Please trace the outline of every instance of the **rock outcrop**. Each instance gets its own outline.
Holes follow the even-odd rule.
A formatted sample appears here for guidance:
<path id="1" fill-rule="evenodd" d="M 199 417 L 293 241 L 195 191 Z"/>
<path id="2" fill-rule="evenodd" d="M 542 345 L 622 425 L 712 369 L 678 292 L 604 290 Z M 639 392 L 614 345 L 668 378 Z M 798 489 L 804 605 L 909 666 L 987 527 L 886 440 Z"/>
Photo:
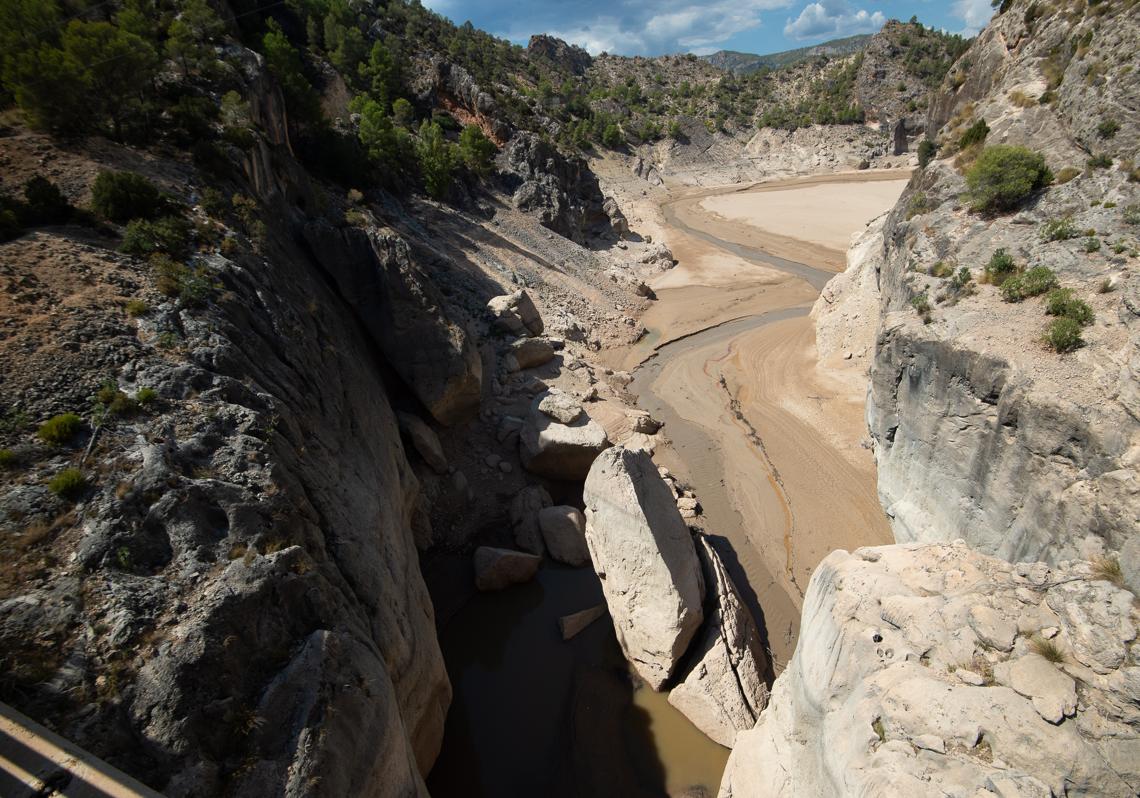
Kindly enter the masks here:
<path id="1" fill-rule="evenodd" d="M 398 412 L 397 417 L 401 434 L 411 443 L 413 448 L 428 466 L 437 474 L 447 474 L 449 464 L 436 433 L 419 417 L 405 412 Z"/>
<path id="2" fill-rule="evenodd" d="M 525 551 L 537 555 L 542 555 L 545 551 L 542 532 L 539 521 L 539 516 L 542 510 L 552 505 L 552 500 L 545 488 L 535 485 L 529 485 L 518 492 L 511 502 L 509 509 L 509 516 L 516 545 Z"/>
<path id="3" fill-rule="evenodd" d="M 603 208 L 605 199 L 600 190 L 597 179 L 581 158 L 563 155 L 554 146 L 532 133 L 519 132 L 510 142 L 504 156 L 507 171 L 514 176 L 517 185 L 513 190 L 513 204 L 521 210 L 536 212 L 542 225 L 565 237 L 583 244 L 589 237 L 610 233 L 610 219 Z"/>
<path id="4" fill-rule="evenodd" d="M 974 552 L 961 543 L 899 545 L 830 554 L 815 570 L 805 597 L 801 634 L 793 660 L 775 682 L 770 702 L 754 729 L 739 735 L 721 786 L 720 797 L 870 794 L 893 795 L 1008 795 L 1131 796 L 1140 791 L 1140 668 L 1130 664 L 1138 651 L 1136 596 L 1108 582 L 1088 563 L 1012 564 Z M 1014 632 L 1008 652 L 990 644 L 1006 645 L 1006 629 Z"/>
<path id="5" fill-rule="evenodd" d="M 695 635 L 703 618 L 704 582 L 691 535 L 677 511 L 672 495 L 647 452 L 616 446 L 600 454 L 590 470 L 584 486 L 586 537 L 593 565 L 599 577 L 620 645 L 634 669 L 656 691 L 664 686 Z"/>
<path id="6" fill-rule="evenodd" d="M 572 45 L 558 38 L 543 34 L 531 36 L 526 49 L 528 57 L 537 57 L 544 58 L 561 68 L 576 75 L 583 75 L 593 62 L 592 58 L 586 50 L 576 45 Z"/>
<path id="7" fill-rule="evenodd" d="M 669 694 L 668 701 L 690 719 L 702 732 L 721 745 L 732 748 L 739 732 L 752 729 L 768 701 L 768 689 L 765 679 L 768 659 L 763 649 L 758 631 L 748 609 L 742 601 L 723 563 L 704 535 L 698 535 L 696 541 L 708 596 L 705 606 L 704 627 L 690 655 L 693 663 Z"/>
<path id="8" fill-rule="evenodd" d="M 390 363 L 438 422 L 450 425 L 471 417 L 477 412 L 481 396 L 482 366 L 478 351 L 466 329 L 450 319 L 438 288 L 412 259 L 406 241 L 389 231 L 351 227 L 337 228 L 322 222 L 306 225 L 304 234 L 313 254 L 333 280 L 339 292 Z"/>
<path id="9" fill-rule="evenodd" d="M 536 396 L 520 434 L 520 454 L 524 467 L 535 474 L 561 480 L 584 480 L 596 457 L 611 445 L 603 427 L 583 412 L 570 424 L 560 423 L 539 408 L 547 395 Z"/>

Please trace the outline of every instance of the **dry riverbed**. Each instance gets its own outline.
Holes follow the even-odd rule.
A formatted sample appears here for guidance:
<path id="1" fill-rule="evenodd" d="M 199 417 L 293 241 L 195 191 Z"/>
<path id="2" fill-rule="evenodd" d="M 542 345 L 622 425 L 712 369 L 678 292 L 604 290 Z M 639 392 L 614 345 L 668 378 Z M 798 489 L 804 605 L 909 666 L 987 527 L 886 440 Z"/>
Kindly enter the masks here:
<path id="1" fill-rule="evenodd" d="M 865 442 L 864 377 L 817 364 L 813 324 L 806 314 L 826 280 L 843 267 L 847 242 L 872 219 L 894 204 L 909 174 L 895 171 L 828 175 L 709 190 L 672 197 L 662 204 L 662 232 L 679 264 L 650 284 L 659 299 L 640 319 L 650 334 L 637 346 L 611 354 L 615 366 L 635 370 L 633 389 L 642 405 L 664 421 L 672 445 L 658 451 L 657 459 L 691 483 L 704 505 L 706 531 L 720 537 L 739 578 L 747 577 L 746 597 L 762 617 L 778 674 L 794 651 L 803 593 L 814 566 L 833 549 L 888 543 L 892 539 L 876 495 L 874 462 Z"/>

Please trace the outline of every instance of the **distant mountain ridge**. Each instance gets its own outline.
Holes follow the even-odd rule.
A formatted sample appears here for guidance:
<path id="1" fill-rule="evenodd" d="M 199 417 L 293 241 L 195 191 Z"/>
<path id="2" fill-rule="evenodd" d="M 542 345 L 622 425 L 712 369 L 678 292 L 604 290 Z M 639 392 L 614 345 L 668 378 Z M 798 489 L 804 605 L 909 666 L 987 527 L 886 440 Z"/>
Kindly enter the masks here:
<path id="1" fill-rule="evenodd" d="M 871 34 L 860 34 L 806 47 L 762 55 L 723 50 L 701 58 L 714 66 L 737 75 L 749 74 L 763 68 L 776 69 L 792 65 L 819 56 L 843 56 L 862 51 L 871 38 Z"/>

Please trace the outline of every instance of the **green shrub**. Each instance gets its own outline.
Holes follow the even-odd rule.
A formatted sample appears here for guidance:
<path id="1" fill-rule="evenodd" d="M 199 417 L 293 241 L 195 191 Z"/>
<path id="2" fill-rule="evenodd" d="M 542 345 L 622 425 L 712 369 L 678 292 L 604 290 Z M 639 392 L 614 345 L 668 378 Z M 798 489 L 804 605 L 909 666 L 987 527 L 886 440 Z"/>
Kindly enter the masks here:
<path id="1" fill-rule="evenodd" d="M 910 300 L 911 305 L 919 315 L 925 316 L 932 310 L 927 294 L 924 292 L 917 295 Z"/>
<path id="2" fill-rule="evenodd" d="M 1059 219 L 1051 220 L 1046 221 L 1042 226 L 1040 233 L 1041 239 L 1045 241 L 1056 241 L 1067 240 L 1078 237 L 1080 234 L 1070 217 L 1067 216 Z"/>
<path id="3" fill-rule="evenodd" d="M 1136 225 L 1140 224 L 1140 204 L 1130 204 L 1132 205 L 1125 206 L 1122 211 L 1122 217 L 1125 223 L 1132 225 Z"/>
<path id="4" fill-rule="evenodd" d="M 130 172 L 101 171 L 96 178 L 93 188 L 92 208 L 99 214 L 115 222 L 124 223 L 136 218 L 151 219 L 160 214 L 162 204 L 160 193 L 155 185 L 142 175 Z"/>
<path id="5" fill-rule="evenodd" d="M 963 265 L 954 276 L 952 279 L 952 285 L 955 289 L 960 290 L 966 287 L 972 282 L 973 278 L 969 268 Z"/>
<path id="6" fill-rule="evenodd" d="M 60 497 L 73 501 L 79 498 L 86 490 L 88 486 L 87 479 L 78 468 L 67 468 L 62 471 L 52 478 L 48 485 L 50 491 Z"/>
<path id="7" fill-rule="evenodd" d="M 1047 186 L 1052 180 L 1052 174 L 1046 165 L 1042 155 L 1022 147 L 1006 145 L 996 145 L 985 148 L 966 176 L 968 192 L 974 211 L 996 212 L 1010 210 L 1016 207 L 1034 192 Z"/>
<path id="8" fill-rule="evenodd" d="M 132 299 L 127 302 L 125 308 L 127 315 L 132 318 L 137 318 L 147 314 L 150 309 L 148 304 L 144 301 L 140 299 Z"/>
<path id="9" fill-rule="evenodd" d="M 5 448 L 0 450 L 0 470 L 10 470 L 15 468 L 19 465 L 20 461 L 19 457 L 15 451 Z"/>
<path id="10" fill-rule="evenodd" d="M 1093 156 L 1087 161 L 1087 166 L 1090 170 L 1095 169 L 1099 169 L 1110 168 L 1113 163 L 1111 156 L 1102 153 Z"/>
<path id="11" fill-rule="evenodd" d="M 919 143 L 917 151 L 919 168 L 925 168 L 935 156 L 937 152 L 937 145 L 932 141 L 928 139 L 924 139 Z"/>
<path id="12" fill-rule="evenodd" d="M 60 445 L 67 443 L 78 433 L 82 425 L 81 417 L 73 413 L 65 413 L 53 417 L 41 425 L 37 432 L 37 436 L 46 443 Z"/>
<path id="13" fill-rule="evenodd" d="M 1011 255 L 1003 248 L 998 248 L 984 268 L 984 275 L 985 281 L 999 287 L 1009 278 L 1017 273 L 1019 269 Z"/>
<path id="14" fill-rule="evenodd" d="M 16 214 L 11 208 L 0 207 L 0 243 L 17 238 L 22 232 L 22 227 Z"/>
<path id="15" fill-rule="evenodd" d="M 1084 301 L 1074 297 L 1072 289 L 1058 288 L 1049 292 L 1045 301 L 1047 315 L 1069 318 L 1083 326 L 1087 326 L 1093 323 L 1095 316 L 1091 307 Z"/>
<path id="16" fill-rule="evenodd" d="M 1002 284 L 1002 297 L 1009 302 L 1018 302 L 1026 298 L 1041 295 L 1057 286 L 1057 281 L 1055 273 L 1046 267 L 1039 266 L 1030 269 L 1022 274 L 1011 277 Z"/>
<path id="17" fill-rule="evenodd" d="M 959 140 L 959 148 L 963 150 L 967 149 L 971 146 L 982 143 L 986 138 L 990 129 L 984 119 L 979 119 L 964 132 Z"/>
<path id="18" fill-rule="evenodd" d="M 468 125 L 462 131 L 459 138 L 459 157 L 463 164 L 473 173 L 484 177 L 490 172 L 497 149 L 492 141 L 487 138 L 479 127 L 474 125 Z"/>
<path id="19" fill-rule="evenodd" d="M 1110 139 L 1114 137 L 1121 127 L 1120 123 L 1116 120 L 1112 118 L 1106 118 L 1101 121 L 1097 128 L 1098 135 L 1104 139 Z"/>
<path id="20" fill-rule="evenodd" d="M 150 265 L 155 274 L 157 291 L 167 296 L 178 299 L 184 306 L 197 306 L 205 303 L 217 286 L 203 271 L 172 259 L 161 253 L 156 253 L 150 257 Z"/>
<path id="21" fill-rule="evenodd" d="M 1084 243 L 1084 251 L 1087 253 L 1091 253 L 1101 250 L 1101 240 L 1095 236 L 1088 236 Z"/>
<path id="22" fill-rule="evenodd" d="M 1075 321 L 1066 317 L 1062 317 L 1054 320 L 1050 325 L 1046 334 L 1046 343 L 1056 352 L 1066 352 L 1078 348 L 1084 344 L 1081 334 L 1081 326 Z"/>
<path id="23" fill-rule="evenodd" d="M 223 218 L 230 208 L 229 202 L 224 194 L 218 189 L 211 187 L 206 187 L 202 192 L 200 200 L 200 204 L 203 210 L 210 216 L 217 219 Z"/>
<path id="24" fill-rule="evenodd" d="M 419 133 L 419 139 L 416 144 L 416 152 L 420 169 L 424 179 L 425 187 L 429 195 L 437 199 L 443 199 L 450 189 L 455 163 L 455 150 L 444 138 L 442 129 L 438 123 L 425 121 L 421 126 Z"/>
<path id="25" fill-rule="evenodd" d="M 48 224 L 59 224 L 67 221 L 72 214 L 73 208 L 56 185 L 41 176 L 35 176 L 24 184 L 24 203 L 25 223 L 29 225 Z"/>
<path id="26" fill-rule="evenodd" d="M 158 252 L 165 253 L 175 258 L 182 258 L 189 254 L 191 239 L 191 224 L 180 217 L 166 216 L 153 221 L 142 219 L 135 219 L 128 223 L 120 249 L 124 253 L 142 257 Z"/>
<path id="27" fill-rule="evenodd" d="M 625 138 L 619 126 L 616 124 L 611 123 L 604 128 L 601 138 L 603 144 L 610 149 L 616 149 L 622 146 L 625 142 Z"/>
<path id="28" fill-rule="evenodd" d="M 143 387 L 136 392 L 135 400 L 139 406 L 148 407 L 157 402 L 159 397 L 155 389 L 148 387 Z"/>

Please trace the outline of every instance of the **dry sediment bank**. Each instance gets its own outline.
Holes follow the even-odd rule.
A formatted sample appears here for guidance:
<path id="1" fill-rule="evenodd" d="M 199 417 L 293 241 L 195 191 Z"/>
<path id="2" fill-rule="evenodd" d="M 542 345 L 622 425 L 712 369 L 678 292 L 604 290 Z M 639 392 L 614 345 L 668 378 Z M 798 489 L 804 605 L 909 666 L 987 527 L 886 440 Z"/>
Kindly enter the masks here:
<path id="1" fill-rule="evenodd" d="M 659 300 L 641 319 L 651 335 L 621 356 L 626 369 L 639 364 L 632 387 L 643 407 L 664 420 L 672 446 L 659 452 L 659 460 L 691 482 L 704 505 L 707 530 L 720 538 L 739 577 L 747 577 L 746 596 L 762 616 L 778 672 L 794 650 L 802 596 L 812 569 L 830 550 L 891 542 L 889 529 L 877 499 L 873 459 L 865 441 L 863 376 L 820 369 L 816 361 L 813 324 L 806 314 L 826 280 L 844 265 L 844 249 L 835 246 L 895 202 L 908 173 L 894 172 L 828 175 L 692 193 L 663 204 L 667 240 L 680 264 L 651 284 Z M 797 239 L 771 228 L 786 226 L 796 230 Z"/>

